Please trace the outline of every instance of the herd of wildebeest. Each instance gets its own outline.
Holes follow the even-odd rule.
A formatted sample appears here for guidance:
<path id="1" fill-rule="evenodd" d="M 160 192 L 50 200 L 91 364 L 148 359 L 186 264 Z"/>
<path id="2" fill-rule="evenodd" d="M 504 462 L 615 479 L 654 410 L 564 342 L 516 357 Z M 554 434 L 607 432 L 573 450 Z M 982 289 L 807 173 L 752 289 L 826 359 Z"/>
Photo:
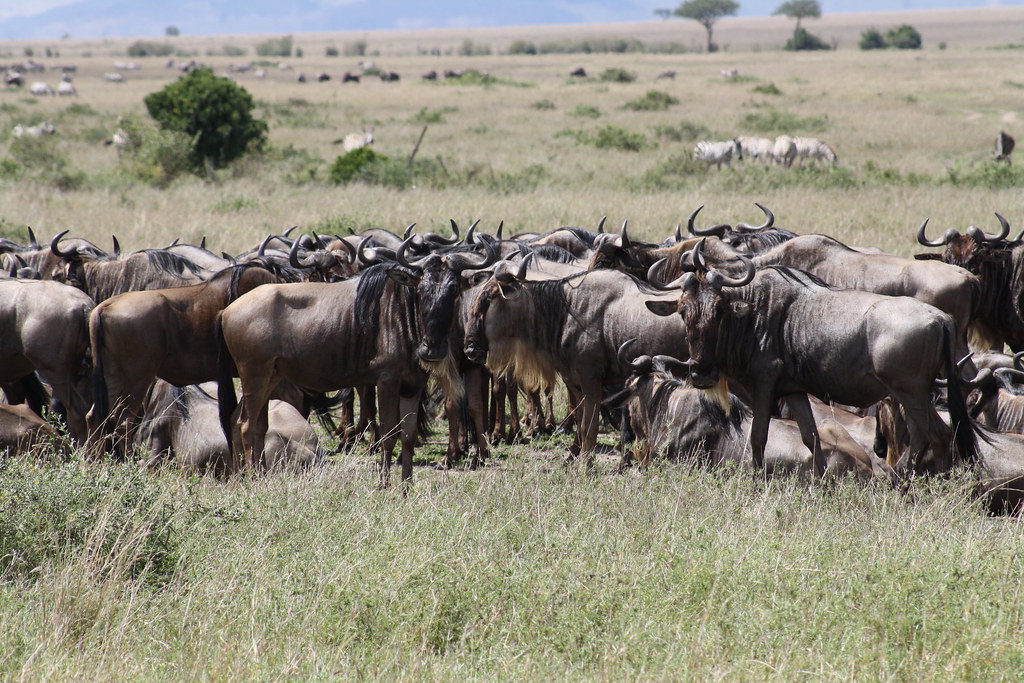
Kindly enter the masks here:
<path id="1" fill-rule="evenodd" d="M 760 204 L 764 222 L 699 226 L 699 207 L 660 244 L 631 239 L 626 222 L 617 232 L 571 227 L 506 236 L 451 224 L 451 235 L 374 228 L 343 236 L 274 234 L 234 256 L 185 243 L 125 253 L 114 238 L 112 252 L 64 231 L 41 245 L 29 229 L 26 243 L 0 239 L 0 378 L 7 403 L 0 407 L 0 449 L 48 453 L 64 448 L 86 458 L 139 458 L 226 474 L 312 466 L 327 455 L 307 417 L 317 415 L 343 449 L 364 440 L 379 452 L 381 485 L 387 485 L 394 446 L 400 438 L 402 479 L 412 479 L 414 447 L 424 438 L 433 413 L 443 410 L 449 426 L 448 449 L 439 467 L 483 465 L 495 439 L 512 441 L 557 428 L 575 433 L 566 459 L 592 465 L 602 422 L 619 432 L 622 468 L 660 458 L 829 478 L 844 475 L 906 487 L 916 477 L 965 469 L 991 511 L 1018 513 L 1024 501 L 1024 356 L 1005 353 L 1024 351 L 1024 242 L 1000 215 L 992 233 L 974 226 L 929 238 L 927 220 L 916 230 L 919 244 L 938 249 L 909 259 L 817 234 L 799 235 L 775 225 L 773 212 Z M 564 384 L 566 414 L 556 419 L 552 395 Z"/>

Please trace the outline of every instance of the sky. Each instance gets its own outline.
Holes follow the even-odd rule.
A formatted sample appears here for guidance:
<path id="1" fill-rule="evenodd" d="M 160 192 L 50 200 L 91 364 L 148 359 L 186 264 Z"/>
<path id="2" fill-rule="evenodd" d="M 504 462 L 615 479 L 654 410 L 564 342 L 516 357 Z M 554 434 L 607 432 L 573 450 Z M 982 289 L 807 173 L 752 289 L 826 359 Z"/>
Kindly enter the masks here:
<path id="1" fill-rule="evenodd" d="M 654 9 L 679 5 L 671 0 L 177 0 L 171 2 L 148 0 L 0 0 L 0 40 L 35 39 L 54 39 L 66 34 L 76 37 L 162 36 L 164 27 L 175 24 L 186 34 L 224 34 L 494 26 L 609 22 L 653 20 Z M 821 0 L 823 14 L 894 10 L 917 10 L 1015 5 L 1024 5 L 1024 0 Z M 783 0 L 740 0 L 739 16 L 770 16 Z"/>

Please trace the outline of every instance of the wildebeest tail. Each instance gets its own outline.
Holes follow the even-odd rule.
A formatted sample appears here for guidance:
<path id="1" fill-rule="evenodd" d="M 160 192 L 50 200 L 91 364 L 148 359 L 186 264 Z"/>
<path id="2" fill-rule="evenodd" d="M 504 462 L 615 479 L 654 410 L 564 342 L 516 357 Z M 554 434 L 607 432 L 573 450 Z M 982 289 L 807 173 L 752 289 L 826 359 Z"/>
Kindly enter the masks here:
<path id="1" fill-rule="evenodd" d="M 947 389 L 947 399 L 951 424 L 954 435 L 954 443 L 960 457 L 964 462 L 973 463 L 978 460 L 977 430 L 969 415 L 963 390 L 958 368 L 951 352 L 951 330 L 946 326 L 943 331 L 943 351 L 946 359 Z"/>
<path id="2" fill-rule="evenodd" d="M 335 431 L 336 425 L 331 414 L 332 410 L 336 408 L 351 397 L 353 390 L 348 387 L 337 392 L 333 397 L 323 392 L 302 391 L 308 406 L 326 431 L 331 434 Z"/>
<path id="3" fill-rule="evenodd" d="M 233 379 L 235 372 L 234 363 L 224 339 L 222 325 L 222 318 L 218 314 L 215 324 L 215 336 L 217 347 L 218 379 L 218 407 L 220 422 L 226 439 L 229 454 L 233 451 L 233 418 L 237 405 Z"/>
<path id="4" fill-rule="evenodd" d="M 41 417 L 43 416 L 43 411 L 49 406 L 50 398 L 40 379 L 36 373 L 33 372 L 17 380 L 17 386 L 24 395 L 26 402 L 31 410 Z"/>
<path id="5" fill-rule="evenodd" d="M 103 308 L 99 307 L 91 314 L 89 327 L 90 341 L 94 363 L 91 386 L 93 403 L 93 412 L 98 424 L 103 424 L 109 414 L 110 406 L 104 371 L 104 341 Z"/>

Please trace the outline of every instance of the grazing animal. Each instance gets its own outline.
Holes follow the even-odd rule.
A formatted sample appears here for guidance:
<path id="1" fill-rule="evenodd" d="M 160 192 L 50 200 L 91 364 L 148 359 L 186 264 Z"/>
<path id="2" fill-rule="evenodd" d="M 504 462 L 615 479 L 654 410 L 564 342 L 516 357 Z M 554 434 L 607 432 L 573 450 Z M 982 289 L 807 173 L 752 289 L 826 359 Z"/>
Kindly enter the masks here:
<path id="1" fill-rule="evenodd" d="M 730 68 L 728 69 L 724 69 L 720 71 L 720 75 L 725 78 L 730 79 L 738 77 L 740 72 L 737 68 Z"/>
<path id="2" fill-rule="evenodd" d="M 1015 147 L 1015 141 L 1013 137 L 1001 130 L 995 142 L 995 160 L 1002 161 L 1011 162 L 1011 155 Z"/>
<path id="3" fill-rule="evenodd" d="M 570 76 L 573 77 L 583 78 L 587 77 L 587 71 L 582 67 L 578 67 L 569 73 Z"/>
<path id="4" fill-rule="evenodd" d="M 26 126 L 19 124 L 12 129 L 12 137 L 41 137 L 45 135 L 53 135 L 55 132 L 55 125 L 50 121 L 44 121 L 34 126 Z"/>
<path id="5" fill-rule="evenodd" d="M 358 83 L 360 82 L 360 75 L 356 74 L 346 71 L 342 77 L 342 83 L 347 83 L 351 82 Z"/>
<path id="6" fill-rule="evenodd" d="M 24 79 L 23 75 L 17 72 L 8 71 L 3 74 L 3 84 L 8 87 L 21 87 L 24 83 Z"/>
<path id="7" fill-rule="evenodd" d="M 438 77 L 438 74 L 436 70 L 431 70 L 421 75 L 423 76 L 420 77 L 424 80 L 436 81 Z"/>
<path id="8" fill-rule="evenodd" d="M 33 95 L 42 96 L 46 95 L 51 96 L 55 95 L 54 89 L 45 82 L 37 81 L 30 84 L 30 93 Z"/>
<path id="9" fill-rule="evenodd" d="M 317 82 L 325 82 L 330 81 L 331 78 L 330 75 L 325 72 L 322 72 L 317 75 Z"/>
<path id="10" fill-rule="evenodd" d="M 773 158 L 774 142 L 768 138 L 744 136 L 736 138 L 740 143 L 741 150 L 745 158 L 754 159 L 758 159 L 763 164 L 768 164 L 772 162 Z"/>
<path id="11" fill-rule="evenodd" d="M 77 91 L 71 80 L 63 80 L 58 84 L 57 93 L 60 96 L 77 96 Z"/>
<path id="12" fill-rule="evenodd" d="M 648 308 L 658 316 L 680 316 L 689 353 L 689 379 L 696 388 L 714 388 L 725 377 L 752 396 L 753 421 L 750 436 L 755 467 L 763 468 L 769 421 L 777 398 L 785 398 L 799 425 L 805 446 L 815 454 L 815 470 L 820 477 L 826 468 L 807 394 L 846 405 L 866 407 L 890 395 L 907 409 L 912 445 L 903 466 L 915 473 L 948 471 L 958 460 L 973 462 L 977 453 L 974 430 L 969 417 L 954 356 L 962 357 L 954 321 L 944 312 L 910 297 L 891 297 L 855 290 L 835 290 L 807 272 L 776 266 L 757 271 L 749 258 L 739 256 L 746 273 L 733 278 L 707 266 L 701 241 L 692 253 L 693 270 L 664 287 L 683 290 L 677 302 L 649 301 Z M 943 372 L 949 379 L 949 401 L 954 432 L 941 420 L 931 402 L 932 381 Z"/>
<path id="13" fill-rule="evenodd" d="M 773 146 L 772 155 L 773 162 L 777 165 L 787 167 L 791 167 L 796 157 L 797 151 L 793 138 L 787 135 L 777 136 Z"/>
<path id="14" fill-rule="evenodd" d="M 815 162 L 820 161 L 825 163 L 834 164 L 838 163 L 838 158 L 834 150 L 829 144 L 815 138 L 797 137 L 793 139 L 796 151 L 795 159 L 802 163 L 806 160 Z"/>
<path id="15" fill-rule="evenodd" d="M 342 142 L 345 152 L 349 152 L 374 143 L 373 126 L 368 129 L 364 129 L 362 133 L 352 133 L 348 134 L 344 137 Z"/>
<path id="16" fill-rule="evenodd" d="M 693 159 L 705 162 L 709 168 L 713 163 L 720 170 L 723 163 L 728 167 L 734 158 L 742 160 L 742 149 L 737 139 L 725 141 L 704 141 L 698 142 L 693 151 Z"/>
<path id="17" fill-rule="evenodd" d="M 0 456 L 9 456 L 27 452 L 38 447 L 52 442 L 57 436 L 57 432 L 38 415 L 25 405 L 0 405 Z"/>
<path id="18" fill-rule="evenodd" d="M 659 74 L 655 79 L 665 79 L 674 80 L 677 74 L 676 70 L 668 70 Z"/>
<path id="19" fill-rule="evenodd" d="M 116 83 L 122 83 L 126 80 L 123 75 L 117 72 L 108 72 L 104 74 L 104 78 L 107 82 Z"/>

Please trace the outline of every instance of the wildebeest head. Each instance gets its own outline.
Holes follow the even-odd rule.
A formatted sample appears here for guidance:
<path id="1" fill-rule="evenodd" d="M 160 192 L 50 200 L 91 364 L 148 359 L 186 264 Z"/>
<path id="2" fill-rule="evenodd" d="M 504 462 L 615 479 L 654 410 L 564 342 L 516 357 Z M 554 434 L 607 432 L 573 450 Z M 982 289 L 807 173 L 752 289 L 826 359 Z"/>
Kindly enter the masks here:
<path id="1" fill-rule="evenodd" d="M 294 240 L 289 251 L 289 265 L 298 270 L 312 270 L 309 280 L 314 281 L 334 282 L 347 279 L 355 274 L 358 270 L 356 249 L 347 241 L 338 236 L 324 248 L 319 248 L 322 242 L 314 233 L 312 243 L 313 249 L 306 249 L 305 255 L 300 255 L 299 251 L 302 246 L 299 239 Z"/>
<path id="2" fill-rule="evenodd" d="M 1006 251 L 1005 247 L 1009 244 L 1006 240 L 1010 230 L 1010 225 L 1004 217 L 996 213 L 1000 226 L 1000 231 L 992 235 L 985 233 L 982 229 L 972 225 L 962 234 L 955 228 L 951 227 L 946 230 L 941 239 L 929 240 L 926 235 L 928 219 L 923 222 L 916 233 L 919 244 L 930 247 L 945 246 L 945 251 L 941 258 L 944 262 L 961 267 L 975 274 L 979 274 L 984 263 L 1000 259 L 999 254 Z"/>
<path id="3" fill-rule="evenodd" d="M 663 290 L 681 289 L 682 293 L 677 303 L 655 300 L 646 302 L 648 309 L 661 317 L 678 313 L 682 318 L 685 327 L 690 356 L 689 379 L 696 388 L 706 389 L 715 387 L 719 381 L 718 351 L 720 334 L 725 321 L 731 317 L 742 317 L 750 314 L 751 306 L 748 302 L 733 298 L 726 292 L 727 288 L 743 287 L 753 280 L 755 269 L 753 263 L 745 257 L 739 257 L 746 269 L 744 276 L 735 278 L 713 269 L 705 262 L 702 239 L 693 251 L 680 257 L 680 266 L 688 271 L 669 284 L 662 284 L 657 274 L 663 262 L 653 264 L 647 280 L 655 287 Z"/>
<path id="4" fill-rule="evenodd" d="M 518 267 L 514 271 L 505 264 L 499 264 L 490 278 L 482 285 L 471 305 L 465 332 L 464 352 L 470 360 L 481 364 L 485 362 L 489 351 L 489 344 L 486 332 L 487 318 L 492 302 L 499 297 L 506 301 L 515 301 L 521 297 L 529 261 L 533 259 L 532 253 L 522 258 Z"/>
<path id="5" fill-rule="evenodd" d="M 445 253 L 432 253 L 411 262 L 405 255 L 412 243 L 412 237 L 406 239 L 396 253 L 396 259 L 400 267 L 392 268 L 387 275 L 401 284 L 416 289 L 417 311 L 422 338 L 416 350 L 419 361 L 431 363 L 440 362 L 448 356 L 449 347 L 448 340 L 460 295 L 468 286 L 467 280 L 463 278 L 463 271 L 487 268 L 497 260 L 497 253 L 489 241 L 481 243 L 486 252 L 482 257 L 474 251 L 456 250 Z"/>

